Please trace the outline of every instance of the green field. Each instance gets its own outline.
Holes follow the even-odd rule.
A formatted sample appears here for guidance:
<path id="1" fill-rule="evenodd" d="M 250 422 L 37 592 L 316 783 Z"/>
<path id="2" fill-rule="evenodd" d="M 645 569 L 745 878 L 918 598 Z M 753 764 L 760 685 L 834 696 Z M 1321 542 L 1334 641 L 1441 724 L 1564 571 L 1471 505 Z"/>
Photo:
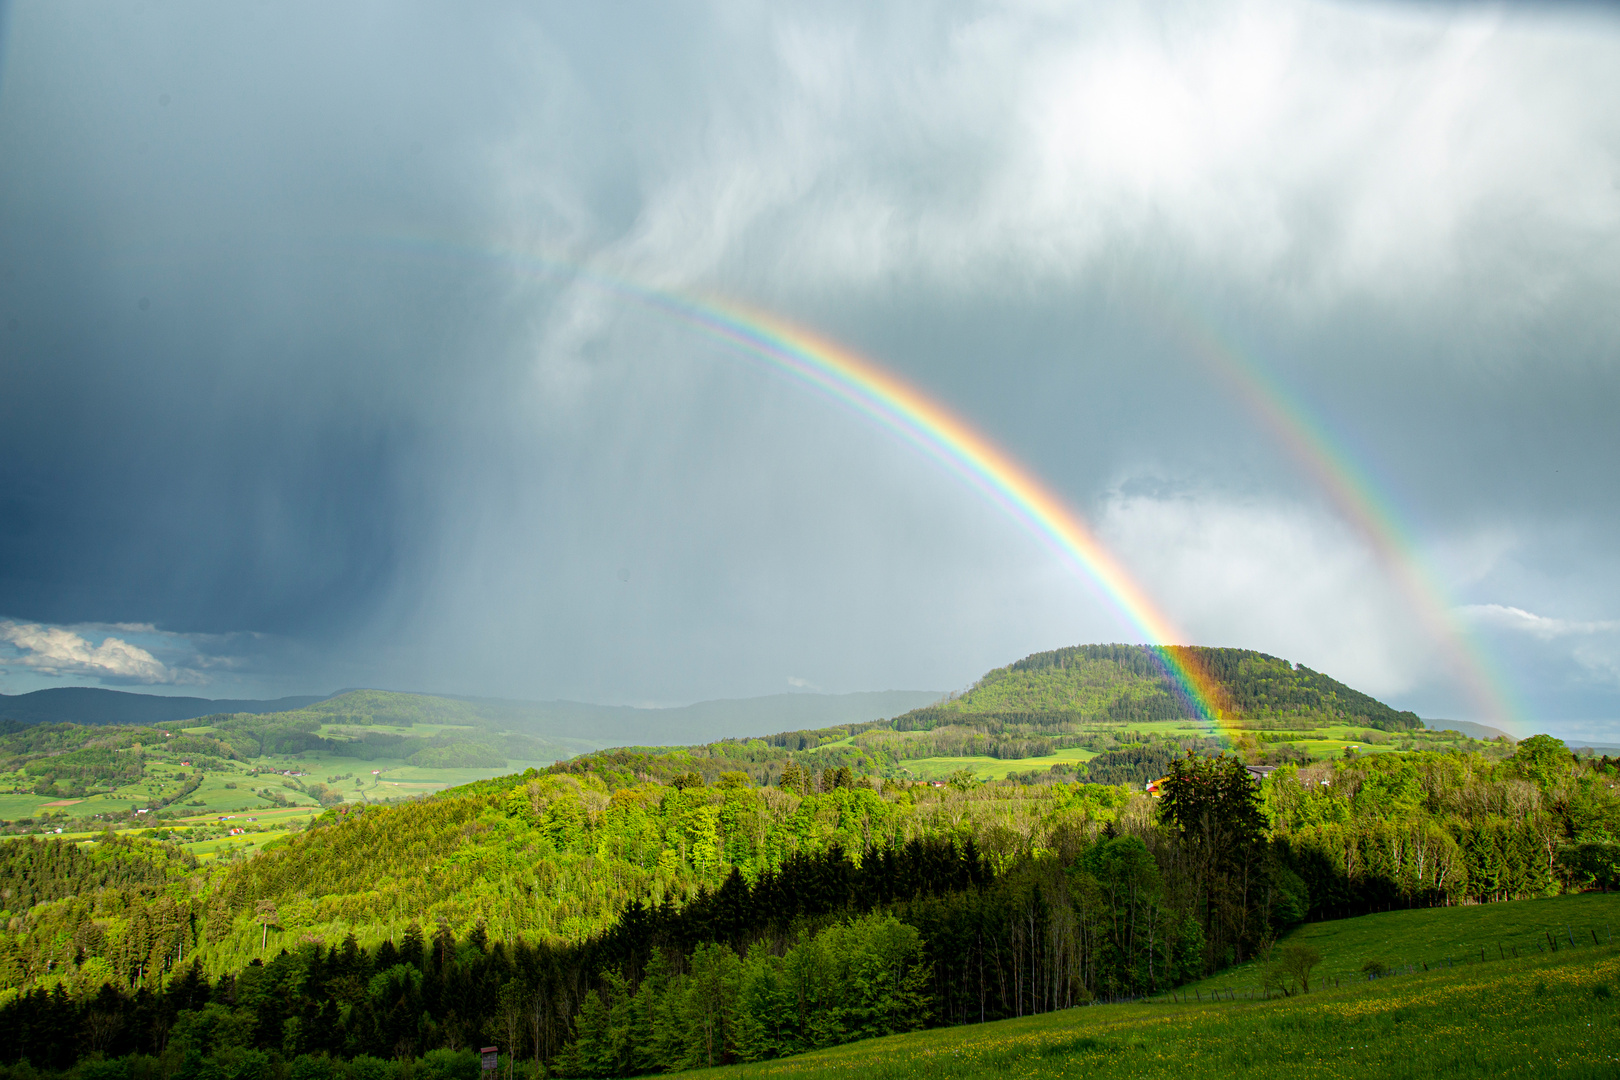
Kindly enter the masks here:
<path id="1" fill-rule="evenodd" d="M 968 769 L 980 781 L 1002 780 L 1010 774 L 1045 770 L 1055 763 L 1087 761 L 1097 756 L 1097 751 L 1069 747 L 1049 756 L 1009 759 L 980 756 L 905 758 L 900 764 L 905 773 L 922 780 L 938 780 L 962 769 Z M 1408 739 L 1425 749 L 1455 746 L 1462 748 L 1469 741 L 1460 736 L 1426 733 L 1405 738 L 1373 732 L 1378 741 L 1368 741 L 1366 727 L 1351 725 L 1323 726 L 1302 734 L 1323 736 L 1290 743 L 1318 759 L 1340 757 L 1349 749 L 1362 754 L 1397 752 Z M 1086 731 L 1136 735 L 1152 734 L 1166 739 L 1206 738 L 1218 733 L 1186 720 L 1174 720 L 1093 727 L 1087 724 Z M 849 738 L 825 746 L 849 744 Z"/>
<path id="2" fill-rule="evenodd" d="M 1363 965 L 1372 960 L 1391 967 L 1479 963 L 1483 951 L 1486 964 L 1502 963 L 1503 958 L 1524 957 L 1548 947 L 1547 934 L 1553 934 L 1560 950 L 1572 947 L 1583 955 L 1590 954 L 1595 942 L 1607 948 L 1620 925 L 1620 895 L 1594 892 L 1512 902 L 1394 911 L 1355 918 L 1303 924 L 1284 939 L 1309 945 L 1320 951 L 1324 961 L 1311 978 L 1360 979 Z M 1176 994 L 1257 993 L 1262 985 L 1258 962 L 1235 966 L 1217 975 L 1179 989 Z"/>
<path id="3" fill-rule="evenodd" d="M 1359 981 L 1309 995 L 1263 1001 L 1087 1006 L 1030 1018 L 878 1038 L 793 1058 L 704 1070 L 691 1075 L 724 1080 L 769 1077 L 962 1080 L 977 1078 L 1165 1078 L 1233 1078 L 1415 1080 L 1478 1076 L 1595 1078 L 1620 1076 L 1620 947 L 1588 948 L 1367 982 Z"/>
<path id="4" fill-rule="evenodd" d="M 29 793 L 0 793 L 0 820 L 14 820 L 22 818 L 36 817 L 56 809 L 69 809 L 76 800 L 60 800 L 53 796 L 42 796 Z M 47 803 L 64 802 L 70 803 L 68 807 L 47 807 Z"/>
<path id="5" fill-rule="evenodd" d="M 1048 756 L 1017 759 L 1000 759 L 978 756 L 907 759 L 902 762 L 902 768 L 919 779 L 928 780 L 942 779 L 961 769 L 970 769 L 976 778 L 982 781 L 1003 779 L 1010 773 L 1049 769 L 1053 764 L 1088 760 L 1096 756 L 1095 752 L 1079 748 L 1067 748 Z"/>
<path id="6" fill-rule="evenodd" d="M 402 764 L 398 759 L 365 760 L 307 753 L 293 757 L 265 757 L 248 763 L 232 762 L 209 770 L 199 788 L 164 809 L 164 819 L 241 812 L 271 811 L 277 805 L 257 792 L 268 787 L 293 806 L 319 812 L 319 801 L 272 773 L 251 775 L 250 768 L 302 773 L 300 780 L 327 783 L 329 777 L 343 776 L 347 778 L 328 784 L 351 802 L 382 801 L 432 794 L 446 788 L 534 768 L 543 769 L 551 762 L 511 760 L 503 767 L 475 768 L 424 768 Z M 171 779 L 174 764 L 159 760 L 148 766 L 148 776 L 108 792 L 68 799 L 22 792 L 0 793 L 0 821 L 57 816 L 77 818 L 108 812 L 122 813 L 146 807 L 151 800 L 176 795 L 180 785 Z"/>

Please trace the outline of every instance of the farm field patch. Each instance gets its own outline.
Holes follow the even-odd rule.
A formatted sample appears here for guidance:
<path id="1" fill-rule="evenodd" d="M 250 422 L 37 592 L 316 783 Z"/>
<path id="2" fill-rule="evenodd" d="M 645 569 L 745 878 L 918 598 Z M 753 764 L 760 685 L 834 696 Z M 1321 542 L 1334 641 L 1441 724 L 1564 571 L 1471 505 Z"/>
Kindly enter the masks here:
<path id="1" fill-rule="evenodd" d="M 24 818 L 37 818 L 46 804 L 58 801 L 54 796 L 42 796 L 29 793 L 9 793 L 0 795 L 0 819 L 13 820 Z"/>
<path id="2" fill-rule="evenodd" d="M 1004 779 L 1010 773 L 1049 769 L 1055 763 L 1085 761 L 1097 756 L 1094 752 L 1079 748 L 1067 748 L 1048 756 L 1014 759 L 1000 759 L 983 756 L 959 757 L 935 757 L 902 760 L 901 767 L 920 779 L 927 780 L 942 779 L 961 769 L 969 769 L 980 781 Z"/>

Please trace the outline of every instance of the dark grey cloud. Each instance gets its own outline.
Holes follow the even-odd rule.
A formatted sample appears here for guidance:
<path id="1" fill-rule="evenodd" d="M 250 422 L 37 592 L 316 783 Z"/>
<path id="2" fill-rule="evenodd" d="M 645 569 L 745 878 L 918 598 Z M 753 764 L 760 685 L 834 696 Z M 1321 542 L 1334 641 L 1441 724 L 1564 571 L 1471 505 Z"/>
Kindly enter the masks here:
<path id="1" fill-rule="evenodd" d="M 664 289 L 739 297 L 812 325 L 889 363 L 1004 443 L 1083 511 L 1192 637 L 1298 658 L 1430 715 L 1479 717 L 1372 544 L 1226 379 L 1189 352 L 1171 324 L 1191 311 L 1302 406 L 1306 422 L 1366 476 L 1456 617 L 1538 720 L 1605 730 L 1620 720 L 1619 613 L 1615 282 L 1620 276 L 1620 29 L 1601 9 L 1284 3 L 1033 8 L 995 5 L 489 5 L 458 12 L 398 5 L 148 4 L 95 15 L 38 3 L 10 9 L 0 97 L 0 618 L 56 635 L 60 663 L 15 642 L 0 660 L 9 681 L 93 674 L 112 623 L 151 625 L 144 674 L 192 672 L 226 694 L 380 684 L 510 696 L 660 703 L 804 687 L 954 686 L 1031 649 L 1135 634 L 1090 588 L 956 477 L 858 416 L 563 265 Z"/>

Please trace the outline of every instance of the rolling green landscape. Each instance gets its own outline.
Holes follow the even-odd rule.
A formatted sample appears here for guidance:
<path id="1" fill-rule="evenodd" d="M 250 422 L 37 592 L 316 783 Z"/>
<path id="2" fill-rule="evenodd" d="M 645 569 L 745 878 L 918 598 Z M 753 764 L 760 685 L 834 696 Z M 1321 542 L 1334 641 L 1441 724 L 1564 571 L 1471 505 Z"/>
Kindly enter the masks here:
<path id="1" fill-rule="evenodd" d="M 1418 1080 L 1620 1076 L 1620 0 L 1013 0 L 343 3 L 278 0 L 0 0 L 0 1080 L 617 1080 L 692 1073 L 724 1080 Z"/>
<path id="2" fill-rule="evenodd" d="M 156 725 L 29 725 L 0 737 L 16 817 L 0 850 L 0 1022 L 0 1061 L 50 1072 L 164 1079 L 210 1069 L 274 1080 L 477 1072 L 466 1046 L 500 1044 L 526 1075 L 620 1076 L 724 1064 L 735 1070 L 947 1069 L 1154 1075 L 1181 1054 L 1254 1071 L 1264 1055 L 1307 1072 L 1351 1059 L 1338 1052 L 1316 1059 L 1287 1040 L 1357 1017 L 1432 1015 L 1442 1027 L 1520 978 L 1559 987 L 1504 1021 L 1506 1055 L 1540 1052 L 1558 1040 L 1529 1037 L 1534 1015 L 1562 1031 L 1605 1003 L 1589 973 L 1612 962 L 1613 887 L 1620 886 L 1620 801 L 1615 761 L 1576 754 L 1552 738 L 1480 740 L 1426 726 L 1314 671 L 1242 650 L 1187 650 L 1222 679 L 1219 724 L 1200 716 L 1156 649 L 1093 645 L 1036 655 L 990 673 L 966 691 L 885 717 L 676 746 L 590 747 L 460 700 L 359 690 L 284 712 L 219 714 Z M 60 1042 L 65 1030 L 101 1032 L 88 1042 Z M 1465 1068 L 1495 1067 L 1494 1049 Z"/>
<path id="3" fill-rule="evenodd" d="M 5 831 L 87 838 L 109 827 L 137 827 L 211 858 L 255 843 L 229 835 L 238 828 L 257 833 L 303 827 L 326 806 L 417 797 L 517 768 L 540 767 L 600 744 L 564 737 L 538 737 L 500 727 L 463 702 L 421 696 L 358 690 L 290 712 L 221 714 L 148 726 L 37 724 L 0 736 L 0 819 Z"/>

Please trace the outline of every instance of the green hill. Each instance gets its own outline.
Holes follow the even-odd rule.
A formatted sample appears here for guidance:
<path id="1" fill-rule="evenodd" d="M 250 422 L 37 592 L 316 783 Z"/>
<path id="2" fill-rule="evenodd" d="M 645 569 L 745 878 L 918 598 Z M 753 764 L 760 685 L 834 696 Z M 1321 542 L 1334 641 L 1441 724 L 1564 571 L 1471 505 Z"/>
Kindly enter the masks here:
<path id="1" fill-rule="evenodd" d="M 1386 731 L 1412 731 L 1424 726 L 1414 712 L 1400 712 L 1321 673 L 1253 650 L 1174 646 L 1161 649 L 1126 645 L 1088 645 L 1040 653 L 987 673 L 966 692 L 939 707 L 942 714 L 997 715 L 1070 713 L 1094 720 L 1135 721 L 1173 720 L 1196 714 L 1167 670 L 1166 657 L 1195 664 L 1214 678 L 1223 692 L 1221 706 L 1230 721 L 1259 723 L 1279 721 L 1301 725 L 1347 722 Z"/>
<path id="2" fill-rule="evenodd" d="M 372 796 L 410 791 L 363 768 L 390 753 L 390 776 L 455 775 L 456 763 L 543 745 L 551 734 L 521 729 L 486 703 L 358 691 L 279 715 L 220 715 L 184 728 L 99 728 L 105 742 L 78 746 L 71 726 L 29 728 L 15 773 L 54 793 L 108 779 L 152 791 L 142 836 L 33 838 L 1 865 L 0 1057 L 63 1070 L 85 1049 L 60 1031 L 100 1030 L 107 1059 L 163 1051 L 190 1070 L 378 1080 L 389 1059 L 416 1061 L 433 1076 L 466 1065 L 460 1048 L 501 1042 L 539 1071 L 620 1076 L 747 1057 L 776 1058 L 909 1029 L 1061 1013 L 1078 1004 L 1260 982 L 1251 965 L 1282 935 L 1308 944 L 1331 917 L 1410 907 L 1414 930 L 1383 948 L 1395 960 L 1490 944 L 1478 934 L 1452 939 L 1422 922 L 1511 909 L 1494 903 L 1620 886 L 1620 796 L 1615 762 L 1578 756 L 1543 735 L 1516 745 L 1376 727 L 1378 703 L 1316 673 L 1258 653 L 1207 649 L 1235 711 L 1219 731 L 1184 713 L 1154 720 L 1163 702 L 1182 707 L 1154 649 L 1097 645 L 1035 656 L 990 674 L 957 699 L 893 716 L 680 746 L 619 746 L 496 777 L 467 765 L 466 784 L 381 805 Z M 226 778 L 271 808 L 240 817 L 190 808 Z M 986 783 L 968 763 L 984 760 L 1014 772 Z M 1351 934 L 1323 950 L 1366 962 Z M 116 1068 L 141 1077 L 173 1068 L 135 1061 Z M 945 780 L 917 779 L 936 760 L 954 764 Z M 1244 764 L 1285 759 L 1260 783 Z M 1169 773 L 1156 800 L 1138 785 Z"/>

